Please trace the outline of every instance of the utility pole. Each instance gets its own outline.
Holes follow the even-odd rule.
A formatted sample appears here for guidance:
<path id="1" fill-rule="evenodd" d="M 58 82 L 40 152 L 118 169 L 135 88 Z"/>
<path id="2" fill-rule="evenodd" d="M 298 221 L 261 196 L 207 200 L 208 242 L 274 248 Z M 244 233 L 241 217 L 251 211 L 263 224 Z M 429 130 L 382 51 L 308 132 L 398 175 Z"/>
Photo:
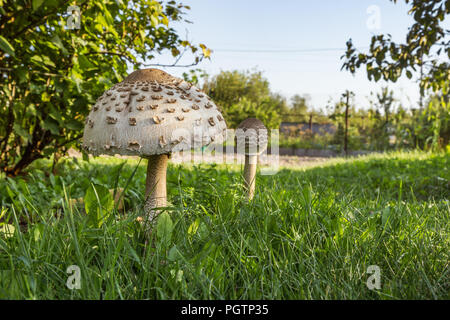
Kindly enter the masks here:
<path id="1" fill-rule="evenodd" d="M 344 150 L 346 157 L 348 154 L 348 136 L 349 116 L 350 100 L 350 96 L 355 94 L 347 89 L 346 91 L 343 95 L 344 98 L 346 98 L 345 107 L 345 120 L 344 139 Z"/>
<path id="2" fill-rule="evenodd" d="M 309 116 L 309 129 L 312 134 L 312 120 L 313 116 L 312 111 Z"/>
<path id="3" fill-rule="evenodd" d="M 420 110 L 422 111 L 424 106 L 423 105 L 423 88 L 420 86 L 422 86 L 423 76 L 423 52 L 421 49 L 421 55 L 420 60 L 421 58 L 420 65 L 420 80 L 419 84 L 420 90 L 420 100 L 419 102 L 420 106 Z"/>

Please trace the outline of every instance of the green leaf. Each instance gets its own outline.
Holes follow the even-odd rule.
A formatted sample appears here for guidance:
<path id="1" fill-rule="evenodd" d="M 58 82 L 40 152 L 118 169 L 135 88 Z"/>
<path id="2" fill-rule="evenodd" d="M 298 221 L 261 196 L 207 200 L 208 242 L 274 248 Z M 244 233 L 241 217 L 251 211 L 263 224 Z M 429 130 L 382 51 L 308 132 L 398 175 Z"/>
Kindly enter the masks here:
<path id="1" fill-rule="evenodd" d="M 89 156 L 87 152 L 83 150 L 82 151 L 82 157 L 83 161 L 85 161 L 89 162 Z"/>
<path id="2" fill-rule="evenodd" d="M 157 236 L 160 240 L 162 245 L 165 247 L 169 244 L 172 236 L 173 227 L 173 223 L 168 213 L 164 212 L 159 215 L 157 222 L 156 230 L 157 232 Z"/>
<path id="3" fill-rule="evenodd" d="M 168 255 L 167 257 L 169 261 L 178 261 L 182 259 L 183 257 L 181 253 L 178 249 L 176 245 L 172 245 L 174 246 L 169 250 Z"/>
<path id="4" fill-rule="evenodd" d="M 69 120 L 65 122 L 66 129 L 67 128 L 71 130 L 77 131 L 78 130 L 82 130 L 83 128 L 83 123 L 80 122 L 75 120 Z"/>
<path id="5" fill-rule="evenodd" d="M 13 237 L 15 232 L 15 228 L 14 225 L 10 224 L 2 224 L 4 225 L 0 225 L 0 236 L 4 237 L 5 238 L 9 238 Z"/>
<path id="6" fill-rule="evenodd" d="M 196 234 L 200 224 L 200 219 L 198 218 L 192 223 L 191 224 L 188 229 L 188 236 L 191 237 L 195 235 Z"/>
<path id="7" fill-rule="evenodd" d="M 33 228 L 33 237 L 35 241 L 39 241 L 42 237 L 43 236 L 45 227 L 44 224 L 40 223 L 37 223 Z"/>
<path id="8" fill-rule="evenodd" d="M 15 123 L 14 123 L 13 127 L 14 133 L 15 133 L 21 137 L 26 141 L 30 141 L 28 140 L 31 139 L 31 135 L 28 133 L 26 129 L 22 128 L 19 124 Z"/>
<path id="9" fill-rule="evenodd" d="M 0 49 L 12 56 L 15 57 L 15 52 L 13 46 L 2 36 L 0 36 Z"/>
<path id="10" fill-rule="evenodd" d="M 86 192 L 84 199 L 85 206 L 85 210 L 88 216 L 88 219 L 91 225 L 97 228 L 101 226 L 107 217 L 112 211 L 114 206 L 114 201 L 112 196 L 109 191 L 109 189 L 101 185 L 91 184 L 91 185 Z"/>
<path id="11" fill-rule="evenodd" d="M 68 53 L 68 52 L 61 40 L 57 34 L 55 34 L 55 36 L 51 39 L 52 43 L 56 45 L 61 50 L 64 55 L 67 55 Z"/>
<path id="12" fill-rule="evenodd" d="M 37 10 L 42 4 L 45 1 L 43 0 L 33 0 L 32 3 L 32 8 L 33 12 Z"/>
<path id="13" fill-rule="evenodd" d="M 59 135 L 59 129 L 58 122 L 52 119 L 48 118 L 41 123 L 41 125 L 43 129 L 48 130 L 54 135 Z"/>
<path id="14" fill-rule="evenodd" d="M 51 67 L 56 68 L 56 66 L 54 62 L 47 56 L 40 55 L 36 55 L 32 57 L 29 59 L 37 65 L 41 65 L 43 64 Z"/>

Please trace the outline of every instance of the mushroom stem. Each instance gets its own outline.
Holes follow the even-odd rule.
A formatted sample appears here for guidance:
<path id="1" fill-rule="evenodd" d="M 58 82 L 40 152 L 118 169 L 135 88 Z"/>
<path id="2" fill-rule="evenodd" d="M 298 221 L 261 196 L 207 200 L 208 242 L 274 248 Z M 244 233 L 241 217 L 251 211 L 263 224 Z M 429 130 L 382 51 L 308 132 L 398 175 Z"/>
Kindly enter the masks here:
<path id="1" fill-rule="evenodd" d="M 245 155 L 244 177 L 244 189 L 247 193 L 247 199 L 248 201 L 252 200 L 254 195 L 255 189 L 255 183 L 257 164 L 257 155 Z"/>
<path id="2" fill-rule="evenodd" d="M 167 204 L 166 175 L 167 167 L 169 156 L 166 154 L 162 154 L 160 155 L 153 155 L 148 157 L 148 161 L 146 183 L 146 201 L 144 209 L 148 222 L 152 222 L 153 220 L 159 212 L 154 208 L 161 207 L 165 207 Z"/>

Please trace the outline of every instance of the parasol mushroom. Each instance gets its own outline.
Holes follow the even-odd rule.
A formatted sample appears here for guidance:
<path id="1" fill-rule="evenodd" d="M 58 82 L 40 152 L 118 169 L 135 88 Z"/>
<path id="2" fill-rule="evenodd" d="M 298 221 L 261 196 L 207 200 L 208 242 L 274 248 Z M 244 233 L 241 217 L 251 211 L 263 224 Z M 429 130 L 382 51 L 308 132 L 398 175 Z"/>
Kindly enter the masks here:
<path id="1" fill-rule="evenodd" d="M 253 199 L 255 190 L 255 183 L 257 164 L 259 155 L 266 150 L 268 141 L 267 129 L 261 121 L 255 118 L 248 118 L 240 123 L 236 131 L 236 138 L 237 150 L 239 154 L 245 154 L 244 177 L 244 187 L 249 201 Z"/>
<path id="2" fill-rule="evenodd" d="M 167 203 L 166 178 L 167 163 L 171 153 L 176 151 L 189 150 L 193 147 L 201 147 L 209 144 L 216 139 L 223 138 L 226 131 L 226 124 L 216 105 L 201 90 L 181 79 L 174 77 L 163 71 L 156 69 L 144 69 L 135 71 L 125 79 L 108 90 L 98 99 L 86 120 L 83 142 L 83 148 L 89 153 L 96 155 L 104 154 L 109 155 L 122 155 L 137 156 L 148 159 L 145 194 L 146 198 L 144 207 L 147 219 L 150 223 L 159 212 L 155 208 L 165 207 Z"/>

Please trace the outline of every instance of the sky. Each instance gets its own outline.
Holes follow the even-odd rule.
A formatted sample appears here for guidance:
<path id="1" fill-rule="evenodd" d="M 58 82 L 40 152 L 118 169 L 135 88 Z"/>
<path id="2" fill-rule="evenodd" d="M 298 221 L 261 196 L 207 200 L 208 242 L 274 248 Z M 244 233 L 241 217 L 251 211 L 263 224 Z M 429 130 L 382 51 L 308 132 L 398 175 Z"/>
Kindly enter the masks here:
<path id="1" fill-rule="evenodd" d="M 241 70 L 258 69 L 269 80 L 272 91 L 277 92 L 289 98 L 295 94 L 307 94 L 311 97 L 310 104 L 317 109 L 324 108 L 330 99 L 337 101 L 342 93 L 348 89 L 354 91 L 356 104 L 361 107 L 368 107 L 368 97 L 371 92 L 379 92 L 387 83 L 381 81 L 377 83 L 368 81 L 364 67 L 354 76 L 345 70 L 341 71 L 342 62 L 340 58 L 345 52 L 346 41 L 351 37 L 355 46 L 363 51 L 367 50 L 373 34 L 391 34 L 394 41 L 404 42 L 408 28 L 414 21 L 407 13 L 410 8 L 401 0 L 394 4 L 388 0 L 252 0 L 186 0 L 182 2 L 191 7 L 185 17 L 194 23 L 175 23 L 175 29 L 194 43 L 203 43 L 213 51 L 211 60 L 205 60 L 195 67 L 205 70 L 209 75 L 214 75 L 223 70 Z M 388 85 L 394 90 L 394 95 L 407 107 L 413 106 L 419 99 L 418 83 L 414 78 L 410 80 L 403 76 L 397 83 Z M 162 68 L 167 72 L 180 77 L 188 68 Z M 174 59 L 168 53 L 151 62 L 163 63 L 172 63 Z M 192 56 L 185 55 L 178 64 L 188 64 L 192 62 Z"/>

